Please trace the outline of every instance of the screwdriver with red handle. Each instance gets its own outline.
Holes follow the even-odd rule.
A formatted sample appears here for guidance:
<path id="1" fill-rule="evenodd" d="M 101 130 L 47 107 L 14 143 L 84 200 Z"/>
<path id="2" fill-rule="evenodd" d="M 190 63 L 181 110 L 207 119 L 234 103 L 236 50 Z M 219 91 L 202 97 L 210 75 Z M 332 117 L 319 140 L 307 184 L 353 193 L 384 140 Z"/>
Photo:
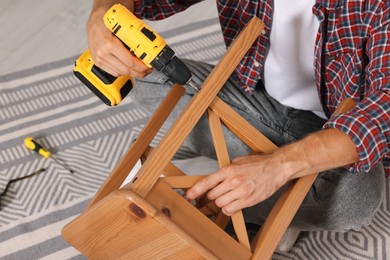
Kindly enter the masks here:
<path id="1" fill-rule="evenodd" d="M 31 150 L 36 152 L 45 158 L 50 158 L 54 160 L 57 163 L 69 171 L 71 174 L 75 172 L 75 171 L 70 168 L 70 167 L 56 159 L 50 151 L 42 146 L 37 141 L 30 137 L 26 137 L 24 140 L 24 143 L 27 148 Z"/>

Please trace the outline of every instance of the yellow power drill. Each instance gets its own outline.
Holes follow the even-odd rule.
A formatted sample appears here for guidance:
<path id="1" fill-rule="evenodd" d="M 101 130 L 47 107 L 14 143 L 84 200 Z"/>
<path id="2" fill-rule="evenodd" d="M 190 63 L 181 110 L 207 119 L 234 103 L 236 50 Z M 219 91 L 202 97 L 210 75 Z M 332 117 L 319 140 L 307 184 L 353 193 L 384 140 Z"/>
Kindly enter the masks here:
<path id="1" fill-rule="evenodd" d="M 134 15 L 126 8 L 119 4 L 115 4 L 106 12 L 103 19 L 106 26 L 114 35 L 120 39 L 127 49 L 138 58 L 143 61 L 146 66 L 151 67 L 160 71 L 167 75 L 172 82 L 182 85 L 189 83 L 192 75 L 187 66 L 176 56 L 174 51 L 168 46 L 163 38 Z M 96 95 L 106 104 L 110 106 L 114 106 L 120 103 L 123 99 L 133 88 L 134 82 L 132 78 L 128 76 L 115 77 L 95 65 L 88 48 L 75 62 L 74 74 Z"/>

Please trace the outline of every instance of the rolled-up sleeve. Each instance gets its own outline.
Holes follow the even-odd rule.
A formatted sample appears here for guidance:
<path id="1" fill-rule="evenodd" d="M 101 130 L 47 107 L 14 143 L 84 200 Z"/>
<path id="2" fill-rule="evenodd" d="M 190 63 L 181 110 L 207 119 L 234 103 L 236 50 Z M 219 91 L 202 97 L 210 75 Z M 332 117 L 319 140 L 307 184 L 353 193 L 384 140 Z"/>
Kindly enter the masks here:
<path id="1" fill-rule="evenodd" d="M 356 146 L 361 160 L 349 167 L 350 171 L 355 173 L 360 172 L 367 172 L 375 165 L 382 160 L 384 156 L 388 156 L 390 149 L 390 38 L 390 1 L 383 1 L 382 8 L 378 12 L 373 24 L 368 42 L 366 44 L 366 51 L 369 61 L 366 71 L 366 81 L 368 85 L 368 92 L 364 93 L 364 97 L 353 110 L 343 114 L 331 117 L 323 128 L 336 128 L 344 132 L 352 139 Z"/>

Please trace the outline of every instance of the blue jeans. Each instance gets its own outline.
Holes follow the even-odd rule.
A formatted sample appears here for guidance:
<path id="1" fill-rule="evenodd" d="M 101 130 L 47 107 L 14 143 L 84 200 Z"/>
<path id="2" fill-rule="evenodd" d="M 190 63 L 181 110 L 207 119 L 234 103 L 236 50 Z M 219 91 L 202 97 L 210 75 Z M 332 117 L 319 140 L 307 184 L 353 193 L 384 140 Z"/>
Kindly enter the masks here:
<path id="1" fill-rule="evenodd" d="M 353 174 L 342 168 L 320 173 L 293 220 L 291 226 L 303 230 L 332 230 L 343 231 L 351 229 L 357 230 L 370 222 L 374 214 L 379 207 L 384 193 L 384 176 L 383 167 L 379 165 L 367 173 Z M 267 94 L 260 81 L 253 95 L 245 95 L 238 89 L 236 81 L 232 75 L 218 95 L 244 118 L 272 141 L 279 146 L 292 142 L 305 136 L 310 133 L 321 129 L 326 121 L 309 111 L 304 111 L 284 106 L 279 103 Z M 151 114 L 164 98 L 172 85 L 168 78 L 155 70 L 152 74 L 143 79 L 136 80 L 134 88 L 131 93 L 133 101 L 139 106 Z M 194 153 L 212 158 L 216 158 L 206 115 L 204 114 L 184 143 L 186 147 L 190 148 Z M 246 222 L 255 223 L 261 225 L 285 187 L 283 187 L 267 200 L 252 207 L 243 210 Z M 230 158 L 245 155 L 251 152 L 249 148 L 225 127 L 225 136 Z M 214 66 L 200 62 L 185 60 L 185 62 L 193 74 L 192 80 L 195 85 L 200 86 Z M 167 121 L 166 127 L 169 127 L 191 98 L 196 91 L 186 85 L 186 92 Z"/>

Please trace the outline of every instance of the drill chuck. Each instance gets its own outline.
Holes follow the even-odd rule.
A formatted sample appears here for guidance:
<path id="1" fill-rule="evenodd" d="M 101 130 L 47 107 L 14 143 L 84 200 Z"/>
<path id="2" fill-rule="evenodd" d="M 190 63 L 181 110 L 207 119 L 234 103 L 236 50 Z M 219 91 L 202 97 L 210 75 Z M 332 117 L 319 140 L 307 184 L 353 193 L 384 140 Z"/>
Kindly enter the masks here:
<path id="1" fill-rule="evenodd" d="M 160 71 L 169 77 L 172 82 L 182 85 L 186 84 L 190 80 L 192 75 L 191 72 L 185 64 L 177 57 L 176 57 L 174 52 L 167 44 L 160 53 L 156 57 L 151 63 L 152 67 Z"/>
<path id="2" fill-rule="evenodd" d="M 182 85 L 184 85 L 189 82 L 192 76 L 191 72 L 188 68 L 179 58 L 175 56 L 163 69 L 162 72 L 168 76 L 172 81 L 173 82 Z"/>

